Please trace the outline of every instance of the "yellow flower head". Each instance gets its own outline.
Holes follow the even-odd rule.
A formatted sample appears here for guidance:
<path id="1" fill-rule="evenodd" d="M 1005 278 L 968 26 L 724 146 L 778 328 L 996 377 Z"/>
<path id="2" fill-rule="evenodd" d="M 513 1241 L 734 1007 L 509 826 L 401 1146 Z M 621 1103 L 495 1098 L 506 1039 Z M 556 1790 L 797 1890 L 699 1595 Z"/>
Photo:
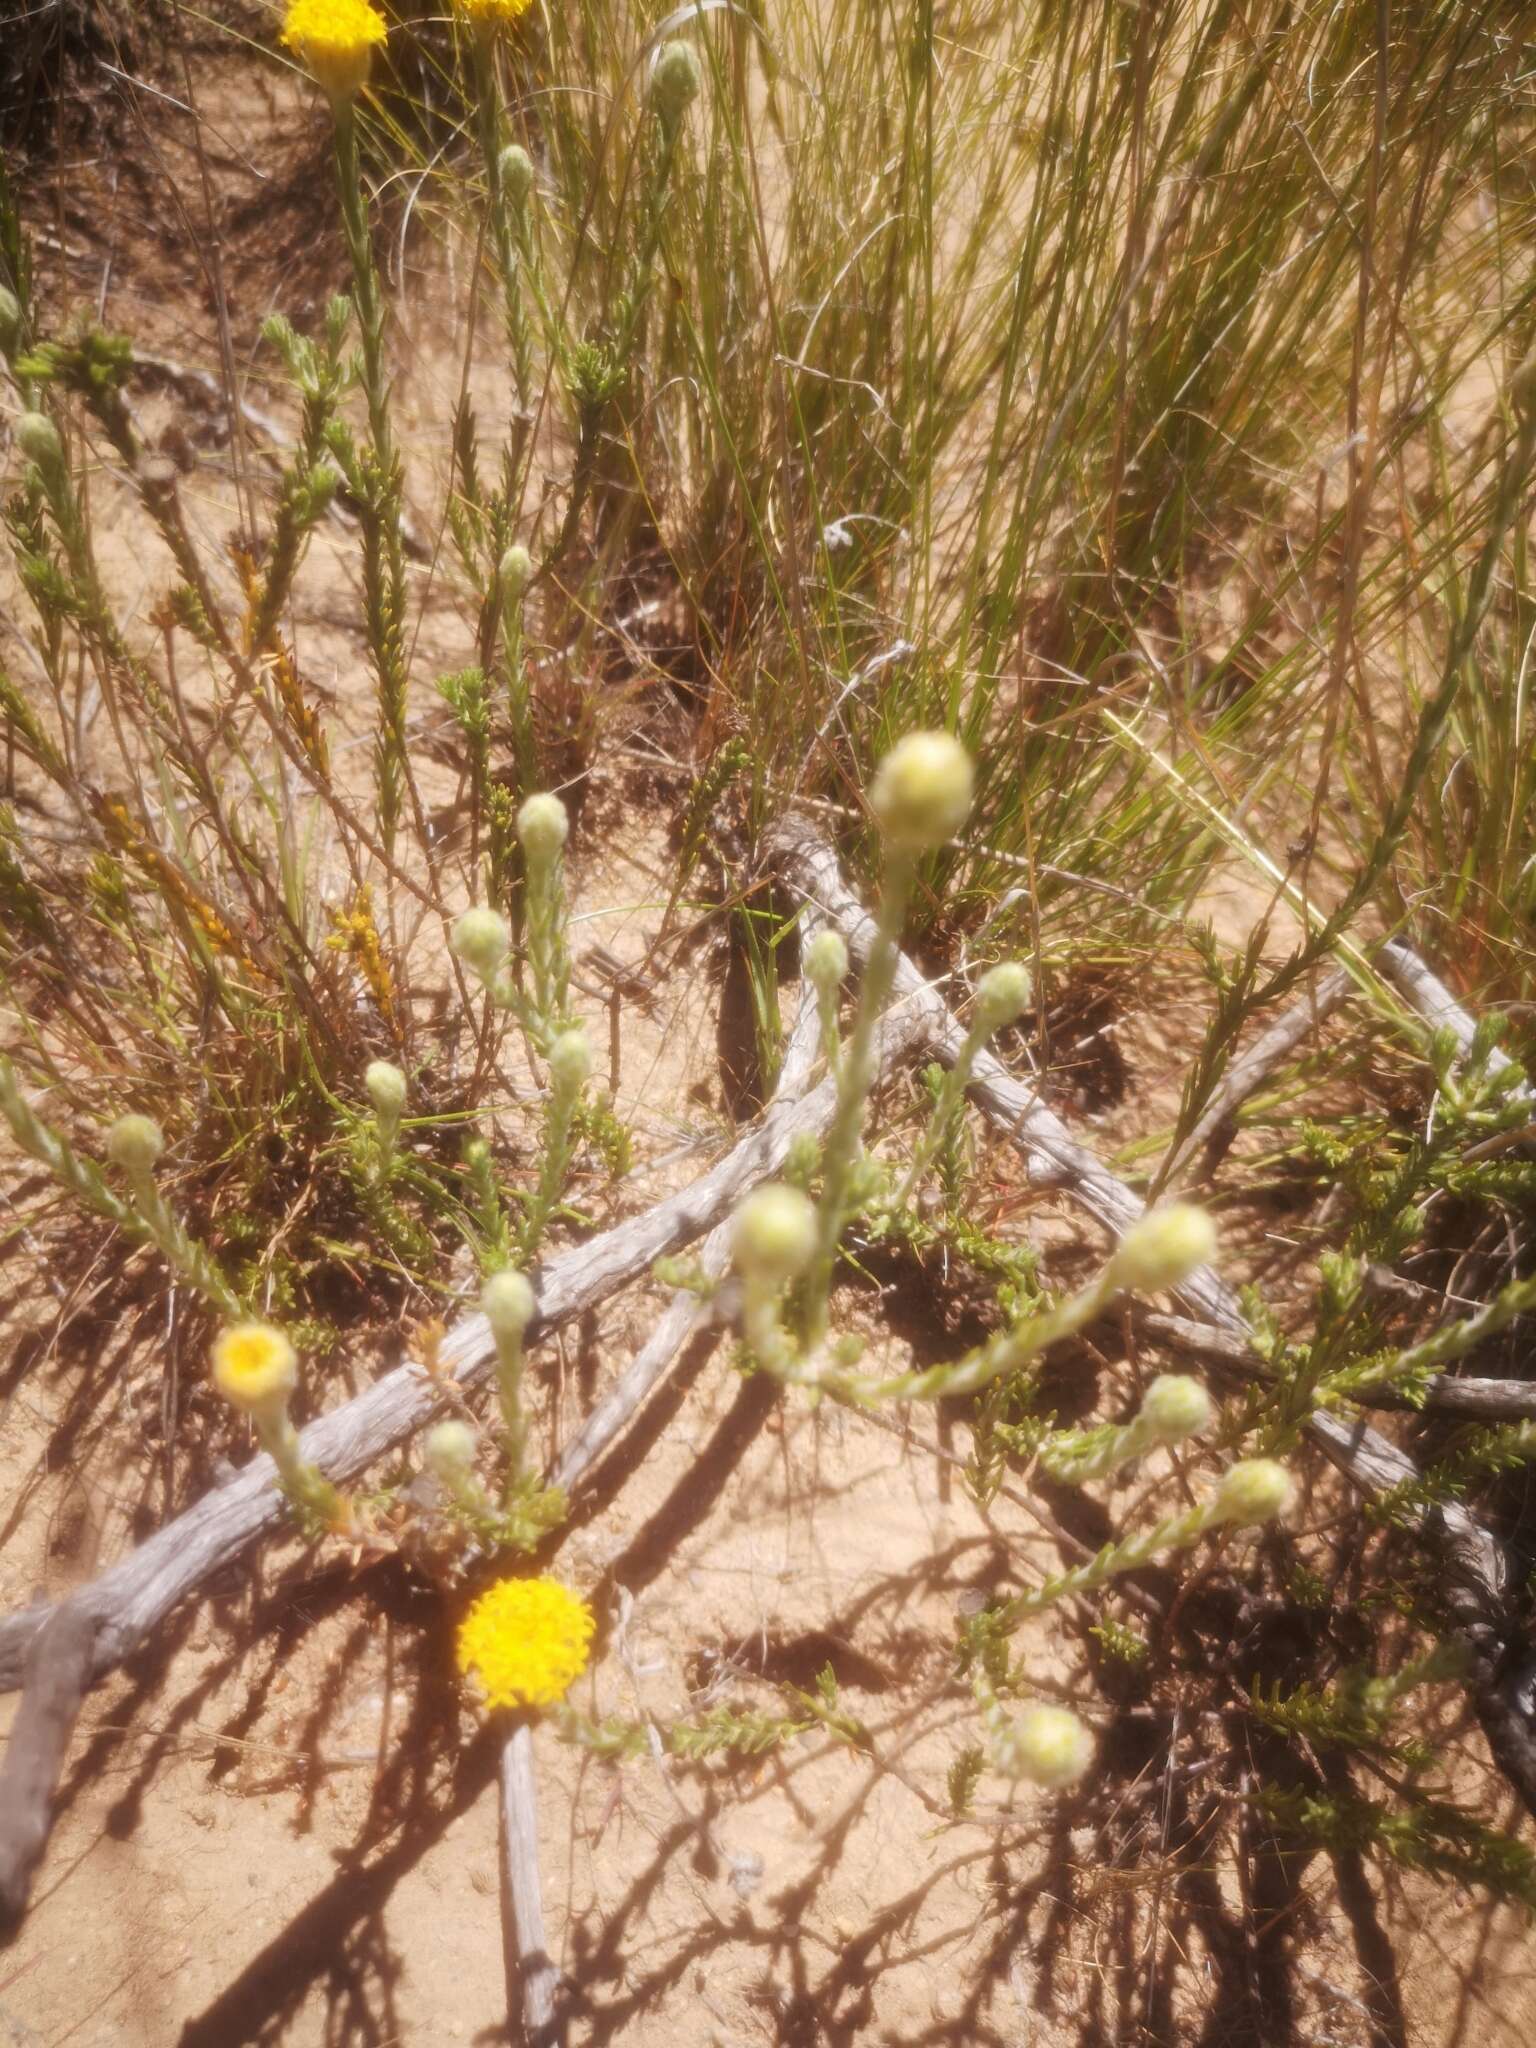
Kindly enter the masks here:
<path id="1" fill-rule="evenodd" d="M 492 26 L 514 22 L 529 10 L 534 0 L 452 0 L 454 11 L 470 22 Z"/>
<path id="2" fill-rule="evenodd" d="M 297 1357 L 286 1335 L 272 1326 L 253 1321 L 231 1326 L 218 1337 L 212 1351 L 212 1375 L 217 1388 L 233 1405 L 250 1412 L 285 1403 L 297 1383 Z"/>
<path id="3" fill-rule="evenodd" d="M 373 49 L 385 41 L 388 27 L 383 17 L 365 0 L 290 0 L 281 39 L 302 61 L 335 105 L 351 100 L 368 80 Z"/>
<path id="4" fill-rule="evenodd" d="M 595 1621 L 588 1605 L 557 1581 L 548 1578 L 502 1579 L 475 1601 L 459 1627 L 456 1658 L 461 1672 L 476 1682 L 488 1707 L 546 1706 L 560 1700 L 585 1668 Z"/>

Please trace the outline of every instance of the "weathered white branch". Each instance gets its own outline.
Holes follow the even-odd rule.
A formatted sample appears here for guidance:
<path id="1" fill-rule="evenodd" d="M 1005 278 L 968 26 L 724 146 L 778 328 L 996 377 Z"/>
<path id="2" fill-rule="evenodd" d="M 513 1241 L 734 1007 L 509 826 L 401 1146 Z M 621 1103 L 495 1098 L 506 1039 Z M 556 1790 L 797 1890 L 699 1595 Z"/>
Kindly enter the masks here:
<path id="1" fill-rule="evenodd" d="M 1316 988 L 1274 1020 L 1246 1050 L 1232 1060 L 1204 1110 L 1168 1164 L 1164 1179 L 1167 1184 L 1217 1136 L 1242 1104 L 1262 1087 L 1272 1072 L 1288 1058 L 1309 1034 L 1337 1007 L 1353 986 L 1348 976 L 1338 973 L 1325 977 Z"/>
<path id="2" fill-rule="evenodd" d="M 537 1796 L 532 1729 L 525 1719 L 516 1721 L 503 1746 L 499 1773 L 504 1894 L 504 1939 L 510 2022 L 528 2048 L 560 2048 L 567 2033 L 556 2003 L 561 1976 L 548 1950 L 542 1904 L 537 1841 Z"/>
<path id="3" fill-rule="evenodd" d="M 1427 1380 L 1423 1407 L 1492 1423 L 1536 1418 L 1536 1381 L 1435 1373 Z M 1183 1317 L 1148 1311 L 1138 1315 L 1138 1325 L 1158 1340 L 1199 1357 L 1230 1366 L 1250 1376 L 1262 1366 L 1245 1337 L 1239 1333 Z M 1361 1405 L 1405 1409 L 1416 1406 L 1387 1384 L 1361 1388 L 1352 1398 Z"/>
<path id="4" fill-rule="evenodd" d="M 1141 1199 L 1071 1137 L 1058 1118 L 991 1055 L 979 1057 L 968 1094 L 986 1116 L 1012 1139 L 1036 1182 L 1058 1185 L 1102 1224 L 1119 1234 L 1143 1212 Z M 776 823 L 769 838 L 770 854 L 787 883 L 841 930 L 855 958 L 866 958 L 875 925 L 843 881 L 835 853 L 800 816 L 791 813 Z M 1511 1575 L 1502 1547 L 1462 1506 L 1447 1502 L 1416 1517 L 1436 1531 L 1455 1573 L 1454 1595 L 1460 1613 L 1488 1615 L 1499 1611 Z M 1363 1422 L 1351 1425 L 1321 1412 L 1308 1419 L 1307 1431 L 1334 1464 L 1365 1490 L 1379 1491 L 1417 1474 L 1407 1456 Z M 941 1059 L 953 1059 L 965 1035 L 940 996 L 903 955 L 896 976 L 895 989 L 921 1007 L 929 1049 Z M 1235 1293 L 1214 1271 L 1201 1267 L 1177 1289 L 1178 1297 L 1195 1316 L 1244 1342 L 1249 1330 Z"/>
<path id="5" fill-rule="evenodd" d="M 1476 1022 L 1420 957 L 1403 942 L 1393 941 L 1381 946 L 1374 963 L 1410 1007 L 1421 1016 L 1431 1031 L 1450 1030 L 1463 1054 L 1470 1050 L 1476 1033 Z M 1510 1064 L 1508 1056 L 1495 1048 L 1490 1055 L 1489 1066 L 1497 1072 Z"/>
<path id="6" fill-rule="evenodd" d="M 528 1335 L 531 1345 L 648 1272 L 657 1257 L 679 1251 L 729 1214 L 745 1193 L 781 1166 L 797 1134 L 824 1130 L 833 1109 L 833 1084 L 826 1078 L 805 1096 L 774 1101 L 757 1127 L 699 1179 L 648 1211 L 553 1259 L 536 1275 L 537 1315 Z M 96 1620 L 91 1672 L 94 1680 L 116 1666 L 179 1601 L 287 1516 L 269 1458 L 261 1456 L 80 1591 L 67 1604 Z M 426 1424 L 443 1404 L 443 1387 L 420 1367 L 409 1363 L 390 1371 L 363 1393 L 310 1424 L 301 1434 L 301 1454 L 334 1481 L 346 1483 Z M 484 1317 L 477 1313 L 460 1320 L 439 1348 L 440 1371 L 457 1386 L 473 1385 L 487 1375 L 494 1353 Z M 21 1684 L 26 1648 L 56 1609 L 42 1603 L 0 1621 L 0 1691 Z M 920 1020 L 903 1006 L 887 1017 L 882 1038 L 882 1058 L 915 1041 Z M 561 1468 L 571 1477 L 569 1453 Z"/>

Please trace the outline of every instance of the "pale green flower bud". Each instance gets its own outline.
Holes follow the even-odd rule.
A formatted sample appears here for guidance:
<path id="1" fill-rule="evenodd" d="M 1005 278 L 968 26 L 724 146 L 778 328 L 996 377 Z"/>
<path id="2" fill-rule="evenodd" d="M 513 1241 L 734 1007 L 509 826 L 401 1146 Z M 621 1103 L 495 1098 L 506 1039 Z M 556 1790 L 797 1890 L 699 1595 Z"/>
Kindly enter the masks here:
<path id="1" fill-rule="evenodd" d="M 652 104 L 664 129 L 669 135 L 674 132 L 699 92 L 702 80 L 698 60 L 691 46 L 680 41 L 671 41 L 664 45 L 657 56 L 651 77 L 650 92 Z"/>
<path id="2" fill-rule="evenodd" d="M 530 551 L 522 543 L 513 543 L 501 555 L 498 572 L 504 597 L 515 603 L 521 600 L 533 579 L 535 568 Z"/>
<path id="3" fill-rule="evenodd" d="M 1239 1526 L 1255 1526 L 1275 1518 L 1288 1506 L 1292 1493 L 1292 1482 L 1285 1468 L 1275 1460 L 1258 1458 L 1237 1462 L 1224 1473 L 1218 1485 L 1213 1504 L 1218 1519 Z"/>
<path id="4" fill-rule="evenodd" d="M 1509 391 L 1511 400 L 1517 412 L 1527 419 L 1536 414 L 1536 351 L 1532 351 L 1516 368 L 1509 380 Z"/>
<path id="5" fill-rule="evenodd" d="M 805 972 L 815 986 L 825 989 L 834 989 L 841 985 L 849 971 L 849 959 L 847 947 L 839 932 L 823 928 L 809 943 L 805 950 L 803 964 Z"/>
<path id="6" fill-rule="evenodd" d="M 738 1269 L 775 1284 L 789 1280 L 805 1270 L 814 1253 L 816 1244 L 816 1216 L 810 1200 L 800 1191 L 786 1184 L 772 1183 L 759 1188 L 738 1207 L 733 1224 L 733 1254 Z"/>
<path id="7" fill-rule="evenodd" d="M 1127 1289 L 1151 1292 L 1178 1284 L 1198 1267 L 1211 1261 L 1216 1249 L 1216 1234 L 1210 1218 L 1203 1209 L 1182 1202 L 1149 1211 L 1127 1230 L 1111 1261 L 1111 1269 L 1117 1284 Z"/>
<path id="8" fill-rule="evenodd" d="M 552 793 L 536 793 L 527 799 L 517 813 L 516 826 L 518 838 L 531 863 L 546 865 L 554 861 L 565 845 L 569 829 L 568 814 L 562 801 Z"/>
<path id="9" fill-rule="evenodd" d="M 112 1164 L 130 1175 L 151 1174 L 165 1150 L 165 1139 L 161 1127 L 150 1117 L 135 1113 L 126 1113 L 116 1119 L 107 1132 L 105 1140 L 106 1155 Z"/>
<path id="10" fill-rule="evenodd" d="M 463 1481 L 472 1471 L 476 1448 L 475 1430 L 461 1420 L 451 1418 L 441 1422 L 428 1432 L 424 1442 L 424 1458 L 428 1469 L 450 1490 Z"/>
<path id="11" fill-rule="evenodd" d="M 1027 968 L 1020 962 L 1003 962 L 988 970 L 978 984 L 976 1002 L 976 1022 L 989 1032 L 998 1030 L 1016 1020 L 1028 1005 L 1031 995 L 1031 978 Z"/>
<path id="12" fill-rule="evenodd" d="M 39 412 L 27 411 L 19 415 L 13 426 L 13 435 L 16 443 L 28 460 L 44 471 L 62 466 L 64 459 L 63 443 L 56 427 L 51 419 Z"/>
<path id="13" fill-rule="evenodd" d="M 498 161 L 498 171 L 501 188 L 508 202 L 515 211 L 521 213 L 525 208 L 535 182 L 535 172 L 532 160 L 527 151 L 518 144 L 510 144 L 501 151 Z"/>
<path id="14" fill-rule="evenodd" d="M 18 339 L 21 322 L 21 308 L 16 296 L 7 288 L 0 285 L 0 347 L 9 351 Z"/>
<path id="15" fill-rule="evenodd" d="M 505 920 L 496 912 L 488 908 L 474 908 L 464 912 L 453 927 L 452 950 L 472 971 L 487 981 L 493 978 L 510 950 L 510 934 Z"/>
<path id="16" fill-rule="evenodd" d="M 535 1314 L 536 1303 L 532 1287 L 524 1274 L 511 1268 L 496 1272 L 485 1281 L 481 1294 L 481 1307 L 494 1334 L 499 1337 L 520 1338 Z"/>
<path id="17" fill-rule="evenodd" d="M 1030 1706 L 992 1735 L 991 1748 L 993 1765 L 1008 1777 L 1027 1780 L 1048 1789 L 1063 1789 L 1080 1779 L 1092 1763 L 1095 1747 L 1092 1733 L 1076 1714 L 1065 1708 L 1043 1704 Z"/>
<path id="18" fill-rule="evenodd" d="M 579 1027 L 572 1027 L 559 1033 L 550 1046 L 547 1056 L 552 1084 L 560 1090 L 573 1093 L 581 1088 L 590 1076 L 592 1065 L 592 1055 L 585 1031 Z"/>
<path id="19" fill-rule="evenodd" d="M 946 732 L 928 731 L 908 734 L 881 761 L 870 792 L 870 803 L 879 824 L 893 845 L 914 852 L 934 848 L 960 832 L 970 812 L 974 794 L 974 771 L 970 758 L 961 744 Z"/>
<path id="20" fill-rule="evenodd" d="M 1171 1443 L 1195 1435 L 1207 1427 L 1212 1417 L 1213 1407 L 1209 1394 L 1201 1382 L 1189 1375 L 1163 1374 L 1153 1379 L 1146 1392 L 1139 1417 L 1160 1440 Z"/>
<path id="21" fill-rule="evenodd" d="M 392 1122 L 398 1119 L 406 1102 L 407 1092 L 407 1079 L 399 1067 L 388 1061 L 380 1059 L 370 1063 L 365 1072 L 365 1087 L 375 1112 L 383 1121 Z"/>

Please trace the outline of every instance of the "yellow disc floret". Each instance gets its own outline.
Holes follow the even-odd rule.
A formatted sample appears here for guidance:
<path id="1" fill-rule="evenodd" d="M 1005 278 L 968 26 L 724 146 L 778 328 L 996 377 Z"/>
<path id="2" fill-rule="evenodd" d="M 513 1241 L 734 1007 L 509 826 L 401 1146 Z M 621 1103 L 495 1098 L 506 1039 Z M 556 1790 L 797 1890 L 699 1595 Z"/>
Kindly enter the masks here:
<path id="1" fill-rule="evenodd" d="M 473 1680 L 490 1708 L 548 1706 L 561 1699 L 586 1666 L 595 1621 L 588 1605 L 557 1581 L 547 1578 L 501 1580 L 476 1600 L 459 1627 L 456 1656 L 460 1671 Z"/>
<path id="2" fill-rule="evenodd" d="M 335 105 L 352 99 L 368 79 L 374 47 L 384 44 L 388 26 L 380 13 L 365 0 L 290 0 L 282 34 L 282 41 L 294 51 Z"/>
<path id="3" fill-rule="evenodd" d="M 234 1405 L 248 1411 L 257 1411 L 285 1403 L 297 1382 L 297 1359 L 292 1344 L 279 1329 L 254 1321 L 232 1325 L 219 1336 L 212 1349 L 212 1374 L 217 1389 Z"/>

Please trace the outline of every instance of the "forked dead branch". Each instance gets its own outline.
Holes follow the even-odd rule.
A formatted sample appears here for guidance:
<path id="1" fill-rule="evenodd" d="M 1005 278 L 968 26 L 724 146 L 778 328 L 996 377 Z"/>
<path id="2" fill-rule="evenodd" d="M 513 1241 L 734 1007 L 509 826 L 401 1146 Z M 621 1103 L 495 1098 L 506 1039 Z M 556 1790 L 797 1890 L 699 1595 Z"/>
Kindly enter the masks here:
<path id="1" fill-rule="evenodd" d="M 262 1457 L 60 1608 L 26 1610 L 0 1623 L 0 1686 L 28 1685 L 29 1701 L 5 1766 L 5 1817 L 0 1823 L 0 1883 L 15 1910 L 47 1835 L 46 1806 L 83 1691 L 123 1660 L 175 1606 L 281 1522 L 285 1509 L 270 1459 Z M 836 1111 L 835 1082 L 827 1075 L 802 1095 L 816 1056 L 817 1002 L 808 992 L 789 1044 L 778 1096 L 757 1127 L 695 1184 L 579 1249 L 551 1259 L 539 1276 L 531 1342 L 634 1283 L 660 1258 L 709 1234 L 700 1264 L 712 1279 L 723 1272 L 729 1249 L 728 1217 L 750 1190 L 781 1170 L 798 1138 L 825 1133 Z M 1523 1670 L 1512 1658 L 1507 1615 L 1508 1564 L 1497 1542 L 1466 1510 L 1452 1503 L 1421 1514 L 1423 1534 L 1443 1550 L 1476 1674 L 1473 1695 L 1498 1762 L 1536 1811 L 1536 1745 Z M 1020 1151 L 1031 1180 L 1061 1191 L 1117 1236 L 1139 1219 L 1141 1204 L 995 1056 L 972 1048 L 967 1092 L 978 1108 Z M 302 1432 L 303 1459 L 338 1485 L 426 1426 L 443 1409 L 444 1387 L 409 1363 Z M 705 1308 L 683 1291 L 635 1360 L 553 1465 L 553 1483 L 574 1486 L 664 1377 Z M 805 821 L 791 815 L 770 836 L 765 857 L 824 927 L 840 934 L 856 961 L 866 961 L 877 927 L 843 881 L 834 852 Z M 1147 1316 L 1146 1329 L 1175 1348 L 1206 1355 L 1247 1376 L 1261 1370 L 1238 1299 L 1212 1269 L 1197 1266 L 1174 1283 L 1181 1301 L 1202 1320 Z M 952 1063 L 967 1044 L 967 1032 L 905 954 L 894 962 L 892 1007 L 879 1023 L 874 1068 L 882 1074 L 917 1051 Z M 1411 1459 L 1369 1427 L 1317 1412 L 1306 1431 L 1356 1487 L 1379 1494 L 1415 1478 Z M 459 1323 L 442 1346 L 440 1371 L 460 1388 L 476 1385 L 490 1370 L 495 1350 L 483 1315 Z"/>

